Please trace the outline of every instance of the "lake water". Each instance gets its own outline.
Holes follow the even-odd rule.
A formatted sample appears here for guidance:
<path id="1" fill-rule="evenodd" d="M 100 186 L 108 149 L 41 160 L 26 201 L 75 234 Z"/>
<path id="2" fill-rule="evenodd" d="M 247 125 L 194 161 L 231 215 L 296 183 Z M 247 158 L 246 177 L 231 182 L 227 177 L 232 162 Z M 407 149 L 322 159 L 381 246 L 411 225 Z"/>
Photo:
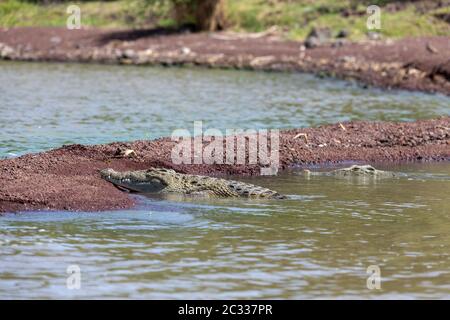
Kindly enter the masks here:
<path id="1" fill-rule="evenodd" d="M 96 213 L 40 212 L 9 214 L 0 217 L 0 298 L 348 298 L 450 298 L 450 163 L 379 166 L 380 168 L 405 173 L 397 179 L 353 180 L 321 176 L 306 177 L 294 170 L 276 177 L 234 178 L 269 187 L 291 197 L 282 201 L 179 199 L 157 199 L 138 196 L 139 206 L 132 210 Z M 193 120 L 203 120 L 206 127 L 225 128 L 283 128 L 307 126 L 357 119 L 408 121 L 450 114 L 450 97 L 400 91 L 387 92 L 375 89 L 365 89 L 342 81 L 318 79 L 310 75 L 179 68 L 164 68 L 0 62 L 0 157 L 13 157 L 21 154 L 45 150 L 68 143 L 99 143 L 169 136 L 176 127 L 192 130 Z M 368 289 L 368 268 L 380 268 L 381 289 Z M 80 289 L 67 288 L 68 269 L 81 270 Z"/>
<path id="2" fill-rule="evenodd" d="M 228 128 L 297 128 L 348 120 L 395 120 L 408 121 L 450 114 L 450 97 L 400 91 L 388 93 L 377 89 L 365 90 L 355 85 L 336 80 L 323 80 L 310 75 L 294 73 L 272 73 L 179 68 L 160 68 L 71 64 L 17 63 L 0 61 L 0 157 L 40 151 L 70 143 L 94 144 L 122 140 L 150 139 L 170 135 L 177 128 L 193 129 L 193 121 L 203 121 L 204 127 L 223 129 Z"/>

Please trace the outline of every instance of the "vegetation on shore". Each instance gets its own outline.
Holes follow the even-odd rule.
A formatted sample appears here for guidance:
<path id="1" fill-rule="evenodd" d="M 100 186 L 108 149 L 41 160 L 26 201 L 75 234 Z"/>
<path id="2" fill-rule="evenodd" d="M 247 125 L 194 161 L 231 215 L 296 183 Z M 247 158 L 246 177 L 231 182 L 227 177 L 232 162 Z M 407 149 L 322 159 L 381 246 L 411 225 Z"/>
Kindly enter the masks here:
<path id="1" fill-rule="evenodd" d="M 224 19 L 226 28 L 236 31 L 251 32 L 263 31 L 275 26 L 292 39 L 304 39 L 313 27 L 327 27 L 336 33 L 341 30 L 348 30 L 352 39 L 363 38 L 367 32 L 366 21 L 368 16 L 366 9 L 369 2 L 349 0 L 336 1 L 327 0 L 225 0 Z M 65 26 L 68 15 L 65 10 L 70 3 L 80 5 L 83 26 L 119 28 L 166 27 L 175 27 L 179 22 L 169 1 L 155 0 L 125 0 L 65 2 L 67 1 L 0 0 L 0 27 L 33 26 Z M 381 34 L 387 37 L 396 37 L 430 35 L 450 35 L 450 6 L 441 6 L 439 1 L 399 1 L 375 0 L 370 2 L 381 5 L 382 23 Z M 183 22 L 190 22 L 187 16 Z"/>

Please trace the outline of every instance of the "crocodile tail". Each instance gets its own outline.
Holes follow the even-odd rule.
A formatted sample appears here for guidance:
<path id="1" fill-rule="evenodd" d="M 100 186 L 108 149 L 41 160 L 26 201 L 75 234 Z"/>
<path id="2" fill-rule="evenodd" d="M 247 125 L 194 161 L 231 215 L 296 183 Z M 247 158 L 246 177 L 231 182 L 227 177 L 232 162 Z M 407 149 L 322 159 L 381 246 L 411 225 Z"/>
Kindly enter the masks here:
<path id="1" fill-rule="evenodd" d="M 251 184 L 241 182 L 237 181 L 230 181 L 228 185 L 230 188 L 240 196 L 245 197 L 254 197 L 265 198 L 280 199 L 284 199 L 285 197 L 275 191 L 262 187 Z"/>

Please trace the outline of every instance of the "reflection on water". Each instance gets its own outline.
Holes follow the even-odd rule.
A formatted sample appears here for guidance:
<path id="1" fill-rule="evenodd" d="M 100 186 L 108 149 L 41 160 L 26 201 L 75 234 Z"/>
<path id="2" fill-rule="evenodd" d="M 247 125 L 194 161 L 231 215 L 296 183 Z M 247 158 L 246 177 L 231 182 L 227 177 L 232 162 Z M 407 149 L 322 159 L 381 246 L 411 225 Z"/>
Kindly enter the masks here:
<path id="1" fill-rule="evenodd" d="M 0 298 L 7 298 L 230 298 L 426 298 L 450 298 L 450 216 L 450 164 L 445 164 L 398 166 L 380 168 L 404 172 L 405 176 L 396 179 L 362 180 L 315 176 L 309 179 L 295 172 L 277 177 L 248 178 L 244 180 L 275 189 L 290 196 L 289 200 L 259 201 L 238 199 L 178 201 L 141 197 L 139 210 L 98 213 L 36 213 L 8 214 L 0 219 Z M 81 268 L 81 290 L 66 289 L 66 267 L 75 264 Z M 381 290 L 368 290 L 366 268 L 377 264 L 381 269 Z"/>
<path id="2" fill-rule="evenodd" d="M 177 68 L 163 68 L 32 63 L 0 62 L 0 128 L 0 157 L 39 151 L 71 143 L 87 143 L 91 144 L 123 140 L 146 139 L 170 135 L 174 129 L 185 128 L 192 131 L 193 120 L 203 120 L 205 127 L 224 128 L 295 128 L 339 121 L 360 119 L 371 120 L 412 120 L 450 114 L 450 97 L 400 91 L 387 92 L 374 89 L 366 90 L 342 81 L 318 79 L 310 75 L 294 73 L 273 73 Z"/>

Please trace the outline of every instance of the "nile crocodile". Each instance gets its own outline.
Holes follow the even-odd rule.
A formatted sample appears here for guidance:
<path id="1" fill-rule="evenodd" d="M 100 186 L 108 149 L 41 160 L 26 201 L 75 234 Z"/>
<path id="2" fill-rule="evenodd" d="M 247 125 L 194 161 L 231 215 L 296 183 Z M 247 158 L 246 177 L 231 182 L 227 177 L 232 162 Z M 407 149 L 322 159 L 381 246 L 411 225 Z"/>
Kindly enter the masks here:
<path id="1" fill-rule="evenodd" d="M 174 193 L 190 195 L 198 195 L 222 197 L 237 197 L 260 198 L 283 199 L 287 197 L 272 190 L 258 186 L 242 182 L 211 177 L 178 173 L 171 169 L 159 168 L 152 168 L 145 170 L 118 172 L 112 169 L 105 169 L 100 171 L 101 177 L 118 187 L 129 191 L 145 193 Z"/>
<path id="2" fill-rule="evenodd" d="M 381 177 L 385 178 L 398 176 L 392 172 L 379 170 L 370 165 L 352 165 L 351 167 L 334 170 L 327 172 L 312 172 L 309 170 L 304 170 L 304 173 L 309 176 L 310 175 L 326 175 L 342 177 L 375 177 L 379 178 Z"/>

